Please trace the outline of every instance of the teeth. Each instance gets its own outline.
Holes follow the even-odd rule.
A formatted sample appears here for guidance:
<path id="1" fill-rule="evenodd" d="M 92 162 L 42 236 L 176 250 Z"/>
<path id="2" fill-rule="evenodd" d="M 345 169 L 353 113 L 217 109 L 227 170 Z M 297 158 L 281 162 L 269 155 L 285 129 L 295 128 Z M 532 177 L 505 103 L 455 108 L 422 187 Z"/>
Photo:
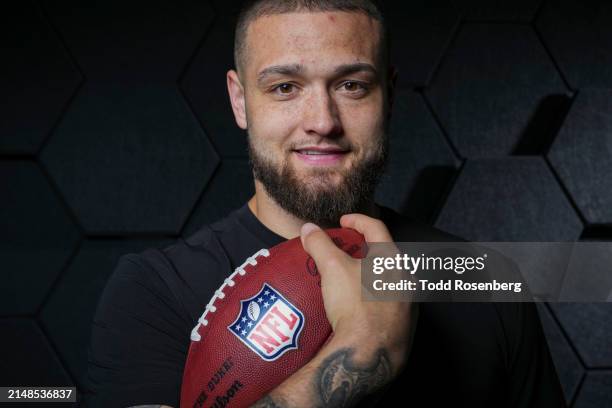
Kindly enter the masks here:
<path id="1" fill-rule="evenodd" d="M 314 151 L 313 151 L 300 151 L 300 153 L 308 155 L 323 155 L 332 154 L 333 152 Z"/>

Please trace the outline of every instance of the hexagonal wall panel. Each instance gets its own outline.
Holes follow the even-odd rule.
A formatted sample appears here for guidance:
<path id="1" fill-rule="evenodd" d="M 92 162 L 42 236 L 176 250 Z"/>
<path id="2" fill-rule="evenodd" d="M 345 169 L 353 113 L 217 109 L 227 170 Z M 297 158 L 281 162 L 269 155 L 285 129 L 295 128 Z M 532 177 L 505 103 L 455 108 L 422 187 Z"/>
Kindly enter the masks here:
<path id="1" fill-rule="evenodd" d="M 52 29 L 42 17 L 39 9 L 31 1 L 13 3 L 10 12 L 3 13 L 3 21 L 0 25 L 3 41 L 3 74 L 0 78 L 0 103 L 3 107 L 2 119 L 0 123 L 0 153 L 36 153 L 54 125 L 80 82 L 81 78 Z"/>
<path id="2" fill-rule="evenodd" d="M 254 195 L 254 183 L 252 173 L 249 165 L 246 160 L 238 159 L 224 159 L 207 186 L 205 191 L 198 203 L 182 234 L 185 238 L 198 230 L 204 225 L 218 220 L 244 204 Z"/>
<path id="3" fill-rule="evenodd" d="M 520 21 L 531 21 L 533 18 L 541 2 L 540 0 L 516 0 L 512 1 L 504 0 L 452 0 L 460 12 L 463 18 L 470 20 Z"/>
<path id="4" fill-rule="evenodd" d="M 566 119 L 548 155 L 550 161 L 589 224 L 612 224 L 612 162 L 612 118 L 609 114 L 612 110 L 612 91 L 586 90 L 578 94 Z"/>
<path id="5" fill-rule="evenodd" d="M 42 152 L 42 160 L 88 233 L 107 234 L 142 232 L 156 232 L 178 234 L 181 228 L 217 163 L 218 159 L 208 140 L 176 89 L 159 85 L 132 89 L 127 94 L 121 87 L 115 88 L 110 85 L 94 84 L 85 87 Z"/>
<path id="6" fill-rule="evenodd" d="M 609 1 L 591 0 L 554 0 L 545 2 L 537 21 L 537 28 L 542 34 L 544 42 L 551 52 L 571 86 L 575 89 L 589 87 L 612 88 L 612 39 L 612 5 Z"/>
<path id="7" fill-rule="evenodd" d="M 54 281 L 67 262 L 79 241 L 79 233 L 63 206 L 49 185 L 44 175 L 36 165 L 30 162 L 18 161 L 0 162 L 0 235 L 0 259 L 2 259 L 0 294 L 0 314 L 31 314 L 35 312 Z"/>
<path id="8" fill-rule="evenodd" d="M 0 331 L 2 335 L 2 350 L 0 354 L 0 383 L 4 386 L 73 386 L 73 382 L 68 375 L 41 330 L 32 319 L 24 318 L 22 319 L 0 319 Z"/>
<path id="9" fill-rule="evenodd" d="M 564 391 L 565 401 L 571 401 L 577 390 L 584 373 L 584 369 L 579 360 L 568 343 L 556 322 L 555 322 L 546 306 L 542 303 L 538 303 L 537 305 L 540 318 L 547 341 L 556 369 L 559 378 Z"/>
<path id="10" fill-rule="evenodd" d="M 602 372 L 597 371 L 588 373 L 579 393 L 573 406 L 576 408 L 595 408 L 608 407 L 612 406 L 612 394 L 610 391 L 612 388 L 612 370 L 600 371 Z"/>
<path id="11" fill-rule="evenodd" d="M 58 28 L 74 56 L 89 80 L 102 78 L 109 79 L 129 78 L 146 86 L 149 80 L 160 79 L 176 80 L 207 30 L 213 16 L 212 9 L 208 1 L 193 0 L 176 3 L 156 0 L 144 2 L 127 2 L 116 0 L 88 3 L 73 0 L 60 2 L 44 0 L 43 4 L 53 22 Z"/>
<path id="12" fill-rule="evenodd" d="M 446 131 L 462 156 L 470 158 L 490 157 L 510 154 L 523 145 L 538 145 L 537 141 L 524 139 L 550 139 L 556 130 L 552 126 L 566 110 L 566 99 L 562 97 L 567 91 L 559 75 L 532 29 L 526 25 L 494 24 L 466 24 L 462 28 L 443 60 L 427 94 Z"/>
<path id="13" fill-rule="evenodd" d="M 181 81 L 181 87 L 216 149 L 223 156 L 247 156 L 247 133 L 237 126 L 232 111 L 226 85 L 226 75 L 227 71 L 234 68 L 233 49 L 233 32 L 235 24 L 235 16 L 219 15 L 215 20 L 209 33 Z"/>
<path id="14" fill-rule="evenodd" d="M 440 202 L 459 164 L 442 133 L 429 112 L 421 96 L 413 91 L 399 91 L 396 96 L 390 127 L 390 150 L 388 168 L 377 190 L 376 198 L 378 203 L 394 209 L 399 212 L 424 221 L 429 221 Z"/>
<path id="15" fill-rule="evenodd" d="M 81 387 L 85 386 L 87 363 L 87 350 L 90 338 L 91 324 L 99 298 L 108 278 L 114 270 L 121 255 L 133 252 L 138 252 L 150 247 L 158 247 L 170 243 L 170 241 L 151 241 L 111 240 L 93 241 L 87 240 L 82 246 L 70 266 L 62 276 L 50 298 L 43 308 L 41 314 L 41 323 L 46 329 L 51 341 L 55 346 L 66 364 L 69 371 Z"/>
<path id="16" fill-rule="evenodd" d="M 612 333 L 612 303 L 559 303 L 557 304 L 551 304 L 552 309 L 568 335 L 581 357 L 587 367 L 592 368 L 605 367 L 607 368 L 612 367 L 612 338 L 609 333 Z"/>
<path id="17" fill-rule="evenodd" d="M 391 52 L 392 62 L 399 68 L 398 86 L 403 87 L 421 86 L 427 84 L 459 22 L 459 16 L 451 2 L 446 0 L 418 0 L 409 2 L 391 1 L 385 2 L 382 7 L 388 24 L 391 41 Z"/>
<path id="18" fill-rule="evenodd" d="M 436 222 L 437 227 L 473 241 L 574 241 L 579 237 L 583 227 L 580 220 L 563 193 L 543 159 L 534 157 L 518 157 L 490 160 L 467 160 Z"/>

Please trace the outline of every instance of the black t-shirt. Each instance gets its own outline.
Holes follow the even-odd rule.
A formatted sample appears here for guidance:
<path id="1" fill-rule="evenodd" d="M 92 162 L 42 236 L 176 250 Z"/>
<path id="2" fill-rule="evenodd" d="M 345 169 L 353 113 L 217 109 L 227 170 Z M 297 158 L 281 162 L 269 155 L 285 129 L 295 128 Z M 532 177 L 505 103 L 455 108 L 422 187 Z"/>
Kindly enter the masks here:
<path id="1" fill-rule="evenodd" d="M 89 353 L 88 382 L 92 396 L 86 404 L 93 407 L 125 407 L 142 404 L 164 404 L 179 408 L 181 382 L 192 330 L 213 293 L 233 270 L 259 249 L 272 247 L 286 240 L 264 226 L 245 205 L 227 217 L 163 249 L 150 249 L 121 257 L 101 297 L 93 323 Z M 394 382 L 381 402 L 381 406 L 396 406 L 398 401 L 410 407 L 454 406 L 485 407 L 565 407 L 561 390 L 534 304 L 524 303 L 422 303 L 412 351 L 404 374 Z M 418 224 L 383 207 L 382 217 L 395 241 L 453 241 L 457 238 L 425 225 Z"/>

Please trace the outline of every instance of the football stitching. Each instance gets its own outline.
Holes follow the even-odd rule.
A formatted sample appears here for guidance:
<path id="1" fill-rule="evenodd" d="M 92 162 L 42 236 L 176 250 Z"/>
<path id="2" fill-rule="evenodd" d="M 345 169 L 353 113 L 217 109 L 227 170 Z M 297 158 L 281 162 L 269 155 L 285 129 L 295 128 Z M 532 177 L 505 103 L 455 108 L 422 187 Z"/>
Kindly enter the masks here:
<path id="1" fill-rule="evenodd" d="M 268 249 L 261 249 L 254 254 L 246 259 L 245 262 L 236 268 L 230 276 L 226 278 L 220 288 L 216 290 L 214 295 L 208 303 L 202 315 L 198 320 L 198 324 L 192 329 L 191 336 L 192 341 L 201 341 L 201 336 L 198 332 L 200 325 L 207 326 L 209 321 L 206 318 L 209 313 L 214 313 L 217 308 L 213 305 L 217 299 L 224 299 L 225 297 L 224 289 L 228 286 L 232 288 L 235 284 L 234 278 L 238 275 L 243 276 L 247 273 L 244 268 L 248 265 L 257 266 L 257 258 L 260 256 L 268 257 L 270 253 Z"/>

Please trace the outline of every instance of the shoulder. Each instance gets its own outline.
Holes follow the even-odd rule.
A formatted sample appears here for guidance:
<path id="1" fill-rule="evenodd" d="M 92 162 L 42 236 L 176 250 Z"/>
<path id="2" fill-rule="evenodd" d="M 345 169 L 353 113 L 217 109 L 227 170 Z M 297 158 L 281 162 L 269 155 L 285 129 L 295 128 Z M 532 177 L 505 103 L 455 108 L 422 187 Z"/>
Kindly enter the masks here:
<path id="1" fill-rule="evenodd" d="M 177 321 L 177 317 L 188 326 L 187 333 L 195 323 L 213 293 L 233 269 L 235 261 L 251 249 L 252 242 L 245 238 L 245 227 L 241 219 L 247 205 L 233 211 L 225 217 L 213 223 L 201 226 L 197 231 L 184 238 L 177 238 L 170 244 L 162 247 L 150 248 L 137 253 L 129 253 L 122 256 L 110 277 L 99 303 L 99 316 L 103 315 L 107 305 L 127 303 L 132 308 L 142 309 L 144 313 L 153 313 L 151 309 L 158 309 L 156 313 L 162 313 L 166 316 L 177 316 L 172 320 Z M 156 307 L 150 308 L 147 302 L 154 302 Z M 106 314 L 110 318 L 114 315 L 110 312 Z"/>
<path id="2" fill-rule="evenodd" d="M 101 296 L 93 319 L 88 354 L 88 383 L 91 394 L 90 406 L 124 406 L 137 405 L 150 400 L 178 407 L 178 398 L 184 365 L 190 341 L 190 332 L 202 309 L 229 266 L 217 234 L 231 227 L 226 223 L 232 220 L 223 220 L 213 225 L 205 225 L 186 239 L 178 238 L 169 245 L 126 254 L 119 258 Z"/>
<path id="3" fill-rule="evenodd" d="M 167 310 L 189 321 L 189 326 L 198 318 L 203 305 L 226 275 L 232 268 L 223 240 L 223 234 L 236 233 L 231 217 L 227 217 L 215 223 L 204 226 L 186 238 L 178 238 L 170 244 L 162 247 L 150 248 L 137 253 L 129 253 L 122 256 L 108 282 L 104 295 L 118 297 L 137 297 L 141 292 L 154 293 Z M 112 290 L 117 287 L 122 287 L 122 293 L 118 294 Z"/>

